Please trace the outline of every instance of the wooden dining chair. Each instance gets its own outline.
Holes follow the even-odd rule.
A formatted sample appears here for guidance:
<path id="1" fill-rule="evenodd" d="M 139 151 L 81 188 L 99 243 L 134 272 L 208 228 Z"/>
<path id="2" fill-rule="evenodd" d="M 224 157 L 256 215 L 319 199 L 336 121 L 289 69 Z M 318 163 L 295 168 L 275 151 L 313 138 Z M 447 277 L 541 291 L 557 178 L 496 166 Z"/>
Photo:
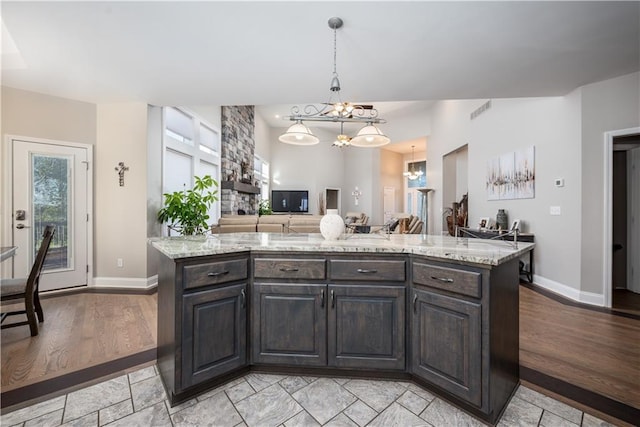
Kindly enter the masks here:
<path id="1" fill-rule="evenodd" d="M 29 325 L 32 337 L 38 335 L 38 321 L 43 323 L 44 319 L 43 312 L 39 297 L 39 279 L 46 255 L 55 231 L 53 225 L 47 225 L 44 230 L 42 242 L 38 251 L 30 273 L 28 278 L 3 279 L 0 288 L 0 298 L 2 302 L 9 301 L 16 301 L 24 299 L 25 306 L 25 310 L 12 311 L 0 314 L 0 323 L 3 323 L 8 316 L 26 314 L 28 320 L 26 321 L 0 325 L 2 329 L 19 326 Z"/>

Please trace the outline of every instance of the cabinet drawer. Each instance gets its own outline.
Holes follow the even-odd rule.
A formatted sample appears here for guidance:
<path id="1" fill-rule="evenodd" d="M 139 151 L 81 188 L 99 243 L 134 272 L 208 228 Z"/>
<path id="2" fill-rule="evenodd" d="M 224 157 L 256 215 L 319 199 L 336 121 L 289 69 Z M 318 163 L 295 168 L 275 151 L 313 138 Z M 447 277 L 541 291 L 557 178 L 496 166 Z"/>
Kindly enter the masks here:
<path id="1" fill-rule="evenodd" d="M 325 270 L 325 259 L 293 259 L 281 258 L 277 259 L 273 258 L 259 258 L 254 260 L 254 278 L 279 278 L 302 279 L 325 279 L 326 275 Z"/>
<path id="2" fill-rule="evenodd" d="M 330 260 L 330 275 L 332 280 L 346 280 L 369 281 L 405 281 L 405 260 Z"/>
<path id="3" fill-rule="evenodd" d="M 190 289 L 205 286 L 246 279 L 248 276 L 248 264 L 247 259 L 239 259 L 237 260 L 232 260 L 191 265 L 184 267 L 184 289 Z"/>
<path id="4" fill-rule="evenodd" d="M 449 291 L 478 298 L 481 298 L 481 274 L 477 272 L 456 269 L 420 263 L 413 263 L 413 282 L 417 284 L 425 285 L 430 287 Z"/>

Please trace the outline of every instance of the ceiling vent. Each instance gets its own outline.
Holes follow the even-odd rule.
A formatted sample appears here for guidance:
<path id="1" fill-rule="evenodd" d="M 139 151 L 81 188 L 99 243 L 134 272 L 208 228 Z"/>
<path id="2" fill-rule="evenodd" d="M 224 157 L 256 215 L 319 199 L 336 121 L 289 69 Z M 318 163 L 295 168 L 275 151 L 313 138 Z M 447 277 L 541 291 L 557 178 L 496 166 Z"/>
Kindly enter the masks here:
<path id="1" fill-rule="evenodd" d="M 474 120 L 476 118 L 481 114 L 487 110 L 491 108 L 491 100 L 489 100 L 474 111 L 470 114 L 470 120 Z"/>

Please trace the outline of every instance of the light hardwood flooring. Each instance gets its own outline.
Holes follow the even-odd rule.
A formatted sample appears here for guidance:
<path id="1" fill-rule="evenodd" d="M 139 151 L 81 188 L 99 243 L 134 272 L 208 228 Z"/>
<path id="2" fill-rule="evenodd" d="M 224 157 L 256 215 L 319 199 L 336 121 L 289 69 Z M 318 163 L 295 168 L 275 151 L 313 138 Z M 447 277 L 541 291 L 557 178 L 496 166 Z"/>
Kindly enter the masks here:
<path id="1" fill-rule="evenodd" d="M 45 321 L 40 324 L 39 336 L 30 337 L 28 326 L 5 329 L 1 331 L 1 385 L 3 393 L 15 389 L 148 350 L 155 349 L 157 340 L 157 294 L 144 295 L 84 293 L 76 293 L 42 299 Z M 13 320 L 8 318 L 7 323 Z"/>

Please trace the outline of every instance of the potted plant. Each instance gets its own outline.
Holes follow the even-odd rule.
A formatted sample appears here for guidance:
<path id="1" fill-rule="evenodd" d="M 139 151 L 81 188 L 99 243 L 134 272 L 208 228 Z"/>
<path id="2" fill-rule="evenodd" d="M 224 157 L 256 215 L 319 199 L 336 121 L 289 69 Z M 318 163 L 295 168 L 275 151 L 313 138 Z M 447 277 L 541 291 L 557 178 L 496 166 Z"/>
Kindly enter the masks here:
<path id="1" fill-rule="evenodd" d="M 268 199 L 264 199 L 259 202 L 259 207 L 258 212 L 259 216 L 266 215 L 271 215 L 272 213 L 272 209 L 270 205 L 270 203 Z"/>
<path id="2" fill-rule="evenodd" d="M 218 182 L 210 176 L 208 175 L 201 178 L 195 175 L 195 183 L 193 189 L 179 191 L 164 194 L 165 201 L 164 206 L 158 213 L 158 220 L 163 223 L 165 222 L 169 223 L 169 228 L 177 231 L 183 235 L 199 235 L 204 234 L 209 229 L 209 225 L 207 221 L 209 218 L 208 212 L 213 202 L 218 201 L 217 193 Z M 212 191 L 213 187 L 217 188 Z"/>

